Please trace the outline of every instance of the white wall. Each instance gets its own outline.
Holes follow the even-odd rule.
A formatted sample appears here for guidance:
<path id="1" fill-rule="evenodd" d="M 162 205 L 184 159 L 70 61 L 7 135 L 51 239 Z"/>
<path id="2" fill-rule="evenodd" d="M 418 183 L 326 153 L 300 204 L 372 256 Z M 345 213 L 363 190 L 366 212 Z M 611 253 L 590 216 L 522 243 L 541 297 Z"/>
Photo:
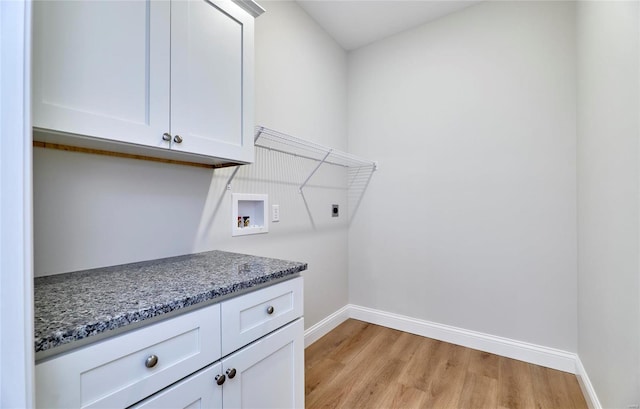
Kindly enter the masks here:
<path id="1" fill-rule="evenodd" d="M 639 150 L 640 119 L 639 52 L 640 18 L 638 2 L 579 2 L 577 9 L 578 79 L 578 272 L 578 352 L 603 407 L 612 408 L 623 408 L 640 403 L 640 326 L 639 211 Z"/>
<path id="2" fill-rule="evenodd" d="M 349 151 L 379 161 L 380 169 L 373 178 L 349 231 L 350 303 L 569 351 L 576 351 L 576 194 L 575 67 L 574 4 L 569 2 L 485 2 L 350 53 L 349 58 Z"/>
<path id="3" fill-rule="evenodd" d="M 231 237 L 231 192 L 226 191 L 226 183 L 233 169 L 211 170 L 49 150 L 34 149 L 35 272 L 37 276 L 210 250 L 219 249 L 309 262 L 309 269 L 305 274 L 305 324 L 309 326 L 347 304 L 347 219 L 330 217 L 331 203 L 347 205 L 346 178 L 343 170 L 325 166 L 312 180 L 302 196 L 296 188 L 316 163 L 258 149 L 255 165 L 242 167 L 233 183 L 233 192 L 250 193 L 268 193 L 271 204 L 280 204 L 281 222 L 270 225 L 270 232 L 264 235 Z M 256 123 L 344 150 L 346 142 L 346 53 L 293 2 L 270 2 L 262 3 L 268 11 L 256 20 Z"/>

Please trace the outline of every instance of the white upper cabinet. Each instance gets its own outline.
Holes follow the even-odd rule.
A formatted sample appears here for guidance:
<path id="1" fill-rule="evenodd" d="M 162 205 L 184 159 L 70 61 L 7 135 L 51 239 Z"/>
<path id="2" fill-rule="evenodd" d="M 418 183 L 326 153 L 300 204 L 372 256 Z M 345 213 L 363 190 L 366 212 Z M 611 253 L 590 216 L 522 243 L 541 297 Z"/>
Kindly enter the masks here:
<path id="1" fill-rule="evenodd" d="M 253 17 L 231 1 L 180 0 L 174 1 L 77 1 L 34 1 L 33 108 L 33 124 L 36 129 L 90 137 L 101 143 L 98 147 L 104 149 L 104 141 L 125 142 L 127 152 L 137 145 L 142 155 L 171 157 L 170 151 L 178 153 L 180 159 L 185 159 L 184 153 L 195 154 L 204 162 L 203 157 L 219 158 L 232 162 L 247 163 L 253 161 Z M 123 145 L 114 143 L 106 148 L 118 151 Z M 75 140 L 64 137 L 63 144 Z M 91 147 L 85 138 L 81 144 Z M 50 137 L 56 133 L 46 132 Z"/>
<path id="2" fill-rule="evenodd" d="M 247 113 L 253 111 L 253 17 L 232 2 L 210 2 L 203 0 L 190 1 L 176 1 L 171 4 L 171 25 L 172 29 L 171 46 L 171 129 L 174 139 L 172 147 L 182 151 L 194 153 L 206 153 L 213 156 L 232 157 L 244 162 L 253 161 L 253 117 Z M 176 135 L 182 139 L 182 143 L 175 143 Z"/>
<path id="3" fill-rule="evenodd" d="M 169 27 L 170 7 L 168 2 L 133 1 L 129 2 L 91 1 L 38 1 L 34 3 L 33 105 L 33 126 L 41 128 L 145 145 L 169 147 L 169 143 L 162 140 L 162 133 L 169 131 L 170 31 Z"/>

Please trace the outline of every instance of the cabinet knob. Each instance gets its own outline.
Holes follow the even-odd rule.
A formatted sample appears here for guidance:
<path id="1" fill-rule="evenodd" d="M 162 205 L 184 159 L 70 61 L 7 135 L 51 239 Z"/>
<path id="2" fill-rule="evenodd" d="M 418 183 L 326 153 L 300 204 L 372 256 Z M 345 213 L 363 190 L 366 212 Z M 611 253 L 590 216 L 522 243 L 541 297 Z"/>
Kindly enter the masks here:
<path id="1" fill-rule="evenodd" d="M 219 385 L 223 385 L 226 379 L 225 375 L 223 374 L 219 375 L 216 375 L 215 380 L 218 386 Z"/>
<path id="2" fill-rule="evenodd" d="M 268 306 L 267 310 L 266 310 L 269 315 L 273 314 L 274 312 L 274 307 L 272 306 Z"/>
<path id="3" fill-rule="evenodd" d="M 182 143 L 183 139 L 183 138 L 178 135 L 175 135 L 173 139 L 174 142 L 177 143 Z"/>
<path id="4" fill-rule="evenodd" d="M 169 133 L 165 133 L 162 135 L 162 139 L 165 141 L 170 141 L 171 139 L 171 135 Z"/>
<path id="5" fill-rule="evenodd" d="M 158 357 L 155 355 L 150 355 L 145 361 L 145 366 L 148 368 L 153 368 L 158 362 Z"/>
<path id="6" fill-rule="evenodd" d="M 233 379 L 236 375 L 236 369 L 234 368 L 230 368 L 232 369 L 227 369 L 226 373 L 229 379 Z"/>

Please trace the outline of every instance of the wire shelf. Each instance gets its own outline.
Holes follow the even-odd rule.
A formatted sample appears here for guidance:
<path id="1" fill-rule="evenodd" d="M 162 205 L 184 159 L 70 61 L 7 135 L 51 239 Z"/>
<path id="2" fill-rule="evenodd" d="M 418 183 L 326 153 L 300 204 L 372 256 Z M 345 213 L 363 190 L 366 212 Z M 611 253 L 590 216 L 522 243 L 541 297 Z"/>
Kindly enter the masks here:
<path id="1" fill-rule="evenodd" d="M 358 157 L 354 155 L 308 141 L 264 127 L 258 126 L 255 130 L 255 146 L 318 161 L 323 161 L 323 163 L 351 168 L 352 167 L 376 167 L 376 162 Z"/>
<path id="2" fill-rule="evenodd" d="M 319 162 L 316 167 L 299 187 L 300 193 L 310 179 L 323 164 L 327 164 L 345 167 L 346 168 L 369 168 L 371 172 L 377 170 L 377 162 L 361 158 L 357 156 L 305 140 L 271 129 L 257 125 L 255 132 L 254 145 L 258 147 L 278 152 L 296 156 Z"/>
<path id="3" fill-rule="evenodd" d="M 300 193 L 311 178 L 323 164 L 335 165 L 348 168 L 350 174 L 355 175 L 365 172 L 371 175 L 377 168 L 377 162 L 361 158 L 357 156 L 305 140 L 271 129 L 261 126 L 256 126 L 255 130 L 254 145 L 257 147 L 269 150 L 307 159 L 318 162 L 317 166 L 311 172 L 299 188 Z M 237 166 L 227 182 L 227 189 L 231 189 L 231 183 L 239 169 Z M 354 182 L 350 179 L 349 183 L 350 185 Z M 353 175 L 348 178 L 353 180 Z"/>

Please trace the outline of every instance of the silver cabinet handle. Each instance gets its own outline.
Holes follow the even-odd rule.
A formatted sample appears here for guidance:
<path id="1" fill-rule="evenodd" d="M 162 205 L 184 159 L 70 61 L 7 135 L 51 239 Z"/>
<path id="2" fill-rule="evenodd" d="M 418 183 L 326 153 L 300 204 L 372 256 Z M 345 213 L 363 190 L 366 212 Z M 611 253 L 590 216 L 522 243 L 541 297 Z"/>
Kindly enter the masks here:
<path id="1" fill-rule="evenodd" d="M 266 312 L 270 315 L 274 313 L 274 311 L 275 311 L 273 306 L 269 306 L 266 311 L 268 311 Z"/>
<path id="2" fill-rule="evenodd" d="M 153 368 L 158 362 L 158 357 L 155 355 L 150 355 L 145 361 L 145 366 L 148 368 Z"/>
<path id="3" fill-rule="evenodd" d="M 231 368 L 226 371 L 226 373 L 229 379 L 233 379 L 236 375 L 236 370 L 235 368 Z"/>
<path id="4" fill-rule="evenodd" d="M 170 141 L 171 139 L 171 135 L 169 133 L 165 133 L 162 135 L 162 139 L 165 141 Z"/>
<path id="5" fill-rule="evenodd" d="M 183 142 L 183 138 L 178 135 L 175 135 L 173 139 L 174 142 L 177 143 L 181 143 Z"/>
<path id="6" fill-rule="evenodd" d="M 219 375 L 216 375 L 215 380 L 218 386 L 219 385 L 223 385 L 226 379 L 225 375 L 223 374 Z"/>

